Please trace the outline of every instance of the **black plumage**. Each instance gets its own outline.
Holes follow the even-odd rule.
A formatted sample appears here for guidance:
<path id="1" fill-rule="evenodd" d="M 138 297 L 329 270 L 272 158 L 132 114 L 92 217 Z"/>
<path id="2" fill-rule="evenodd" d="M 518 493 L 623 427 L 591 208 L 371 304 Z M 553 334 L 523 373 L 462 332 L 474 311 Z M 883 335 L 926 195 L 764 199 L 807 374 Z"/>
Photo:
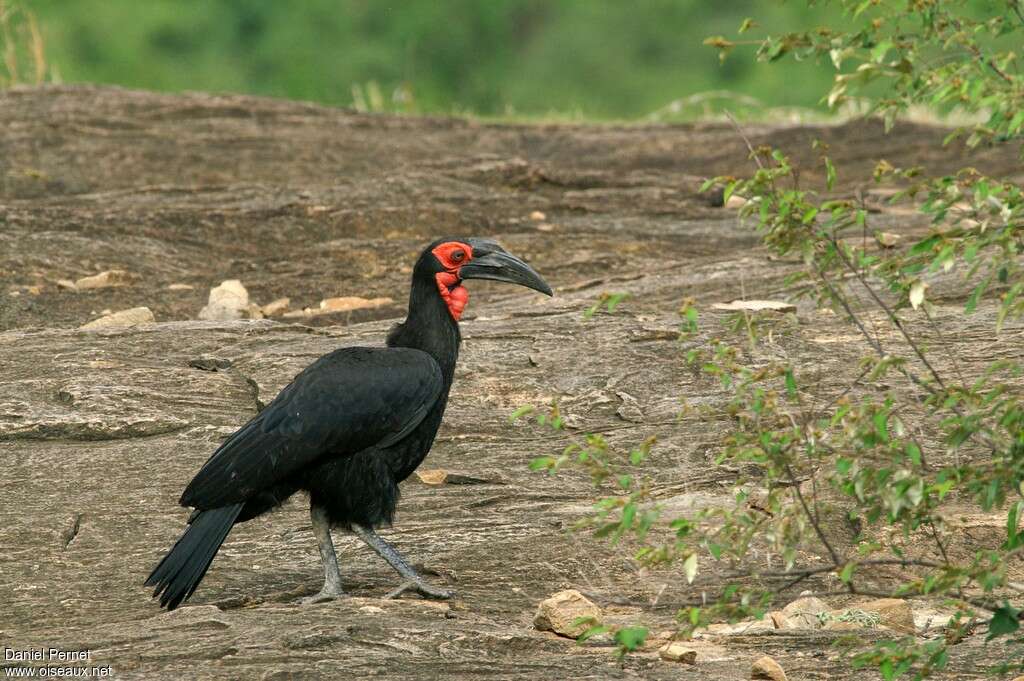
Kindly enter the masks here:
<path id="1" fill-rule="evenodd" d="M 233 525 L 271 510 L 300 489 L 309 492 L 313 522 L 325 568 L 325 586 L 315 600 L 343 595 L 329 526 L 354 531 L 408 580 L 393 595 L 412 589 L 430 597 L 449 595 L 425 583 L 372 528 L 391 522 L 399 497 L 399 483 L 414 471 L 430 450 L 447 404 L 460 342 L 458 319 L 469 296 L 461 282 L 469 278 L 484 278 L 520 284 L 551 295 L 550 289 L 531 268 L 490 241 L 479 239 L 442 239 L 425 248 L 414 268 L 407 319 L 389 333 L 386 347 L 350 347 L 332 351 L 303 370 L 267 407 L 222 443 L 186 488 L 179 503 L 195 509 L 187 530 L 147 579 L 163 606 L 173 609 L 194 592 Z"/>

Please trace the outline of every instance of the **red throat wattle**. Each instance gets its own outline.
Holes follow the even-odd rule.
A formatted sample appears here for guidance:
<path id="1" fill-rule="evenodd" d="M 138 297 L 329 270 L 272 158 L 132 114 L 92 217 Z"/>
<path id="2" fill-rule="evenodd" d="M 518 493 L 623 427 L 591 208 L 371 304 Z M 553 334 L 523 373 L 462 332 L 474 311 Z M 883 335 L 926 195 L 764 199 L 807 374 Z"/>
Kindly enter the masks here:
<path id="1" fill-rule="evenodd" d="M 431 251 L 445 270 L 436 274 L 435 278 L 439 292 L 454 320 L 459 321 L 464 310 L 468 303 L 469 295 L 468 291 L 465 287 L 458 285 L 460 281 L 459 270 L 464 264 L 472 259 L 472 248 L 466 244 L 454 241 L 441 244 Z"/>
<path id="2" fill-rule="evenodd" d="M 468 291 L 465 287 L 460 285 L 453 288 L 449 288 L 458 283 L 459 279 L 458 275 L 450 272 L 441 272 L 436 275 L 436 279 L 440 295 L 446 304 L 452 317 L 459 322 L 462 313 L 468 303 L 469 295 Z"/>

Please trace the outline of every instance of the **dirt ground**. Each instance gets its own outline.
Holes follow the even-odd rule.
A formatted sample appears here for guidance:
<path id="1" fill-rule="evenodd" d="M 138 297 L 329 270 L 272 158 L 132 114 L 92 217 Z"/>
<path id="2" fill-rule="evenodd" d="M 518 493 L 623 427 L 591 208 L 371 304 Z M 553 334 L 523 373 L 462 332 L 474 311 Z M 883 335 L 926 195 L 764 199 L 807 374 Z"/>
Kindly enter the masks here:
<path id="1" fill-rule="evenodd" d="M 528 471 L 531 458 L 560 449 L 561 437 L 507 419 L 518 406 L 558 399 L 573 426 L 627 445 L 654 433 L 660 439 L 648 464 L 658 497 L 670 508 L 694 508 L 728 500 L 735 473 L 711 465 L 723 423 L 678 418 L 682 397 L 698 402 L 712 390 L 686 369 L 674 340 L 680 300 L 692 295 L 702 308 L 739 297 L 786 297 L 783 279 L 796 264 L 768 258 L 750 227 L 696 191 L 704 176 L 749 171 L 744 142 L 729 125 L 709 124 L 641 127 L 489 124 L 455 119 L 372 116 L 307 104 L 237 96 L 165 95 L 109 88 L 51 87 L 0 93 L 0 599 L 2 647 L 90 650 L 92 664 L 110 665 L 118 679 L 456 678 L 461 679 L 748 678 L 752 659 L 770 653 L 793 679 L 854 678 L 826 632 L 761 632 L 719 641 L 726 653 L 693 666 L 660 660 L 654 647 L 619 662 L 606 642 L 583 646 L 532 627 L 536 603 L 562 588 L 579 588 L 603 605 L 609 622 L 642 622 L 654 631 L 671 630 L 676 604 L 721 581 L 722 570 L 709 564 L 692 588 L 674 571 L 644 571 L 604 543 L 568 529 L 589 507 L 593 487 L 581 475 L 550 477 Z M 388 567 L 352 537 L 336 536 L 348 600 L 307 607 L 293 601 L 320 588 L 321 570 L 304 498 L 234 530 L 187 608 L 161 612 L 141 582 L 180 532 L 188 512 L 175 505 L 181 490 L 216 445 L 318 355 L 347 344 L 380 344 L 388 328 L 403 315 L 410 266 L 421 248 L 438 235 L 494 236 L 540 271 L 557 291 L 553 299 L 497 284 L 473 282 L 456 382 L 441 433 L 424 467 L 459 473 L 466 484 L 405 483 L 396 526 L 383 533 L 458 595 L 451 603 L 380 599 L 397 581 Z M 941 149 L 944 130 L 906 125 L 886 135 L 874 121 L 831 127 L 749 127 L 753 143 L 771 143 L 801 159 L 814 186 L 812 139 L 826 140 L 841 174 L 839 193 L 870 192 L 870 169 L 879 158 L 940 172 L 969 164 L 1003 176 L 1023 172 L 1012 151 Z M 395 302 L 369 310 L 297 319 L 197 321 L 211 286 L 238 278 L 260 305 L 286 295 L 297 310 L 333 296 L 389 297 Z M 787 351 L 820 367 L 819 387 L 841 386 L 866 351 L 843 321 L 801 303 Z M 939 317 L 957 328 L 944 349 L 970 369 L 1021 347 L 1019 326 L 993 337 L 990 308 L 966 318 L 951 285 L 933 284 Z M 950 678 L 983 678 L 992 653 L 977 635 L 954 648 Z M 79 331 L 103 311 L 150 307 L 157 322 L 129 329 Z M 116 268 L 135 275 L 127 286 L 74 292 L 56 284 Z M 910 213 L 887 210 L 872 217 L 877 228 L 910 236 L 928 227 Z M 603 291 L 631 294 L 614 314 L 585 319 L 582 313 Z M 999 521 L 975 520 L 964 545 L 998 543 Z M 194 359 L 230 361 L 219 371 L 203 370 Z M 707 311 L 701 322 L 713 330 L 719 316 Z"/>

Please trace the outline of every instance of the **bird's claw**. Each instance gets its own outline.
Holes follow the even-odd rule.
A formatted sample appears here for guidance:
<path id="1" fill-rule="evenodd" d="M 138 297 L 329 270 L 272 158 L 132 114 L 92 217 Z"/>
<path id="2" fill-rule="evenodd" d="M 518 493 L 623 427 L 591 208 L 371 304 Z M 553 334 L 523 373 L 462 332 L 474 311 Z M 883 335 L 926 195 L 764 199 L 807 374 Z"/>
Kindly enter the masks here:
<path id="1" fill-rule="evenodd" d="M 419 594 L 425 598 L 444 600 L 450 599 L 454 596 L 454 592 L 436 587 L 432 586 L 424 581 L 414 580 L 407 580 L 383 597 L 386 599 L 395 599 L 407 592 L 414 592 Z"/>
<path id="2" fill-rule="evenodd" d="M 303 605 L 308 605 L 321 603 L 344 598 L 346 595 L 343 591 L 323 590 L 316 594 L 300 598 L 295 601 L 296 604 Z"/>

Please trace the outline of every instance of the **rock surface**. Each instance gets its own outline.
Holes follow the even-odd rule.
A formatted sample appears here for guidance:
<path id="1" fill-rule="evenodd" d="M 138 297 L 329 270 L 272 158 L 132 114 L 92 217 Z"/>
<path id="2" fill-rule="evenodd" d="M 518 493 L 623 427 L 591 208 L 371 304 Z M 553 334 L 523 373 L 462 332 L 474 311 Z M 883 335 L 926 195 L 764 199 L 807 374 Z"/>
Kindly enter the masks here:
<path id="1" fill-rule="evenodd" d="M 247 97 L 155 94 L 110 88 L 50 87 L 0 92 L 0 460 L 4 462 L 0 511 L 0 608 L 3 646 L 87 649 L 119 679 L 457 678 L 532 679 L 676 679 L 683 673 L 714 681 L 745 679 L 756 656 L 769 653 L 795 679 L 862 679 L 832 647 L 835 632 L 746 627 L 691 669 L 660 661 L 656 647 L 618 661 L 610 644 L 587 646 L 533 628 L 535 605 L 554 591 L 573 588 L 591 593 L 608 621 L 670 631 L 679 608 L 701 594 L 670 568 L 640 572 L 620 548 L 567 529 L 590 512 L 595 493 L 589 477 L 530 472 L 532 458 L 563 451 L 567 437 L 507 417 L 524 403 L 542 407 L 556 397 L 570 427 L 603 433 L 614 446 L 632 447 L 652 434 L 659 439 L 645 463 L 653 494 L 669 513 L 730 503 L 737 472 L 713 464 L 727 422 L 680 413 L 680 399 L 713 402 L 721 393 L 686 369 L 679 356 L 679 300 L 692 296 L 702 310 L 698 343 L 706 343 L 734 313 L 713 311 L 712 304 L 741 298 L 794 299 L 785 281 L 797 264 L 768 259 L 752 229 L 696 192 L 705 176 L 750 172 L 747 147 L 729 123 L 656 126 L 501 125 L 467 120 L 365 115 L 301 103 Z M 306 607 L 293 602 L 318 590 L 322 576 L 305 499 L 297 496 L 275 513 L 235 527 L 187 609 L 162 614 L 140 583 L 181 532 L 189 512 L 176 505 L 182 489 L 219 443 L 319 355 L 345 345 L 379 344 L 403 314 L 412 262 L 424 245 L 443 233 L 494 237 L 531 263 L 556 288 L 553 300 L 498 283 L 475 281 L 462 327 L 464 341 L 445 421 L 424 468 L 463 472 L 471 484 L 405 482 L 395 526 L 381 531 L 412 559 L 458 592 L 451 604 L 380 598 L 398 584 L 390 568 L 348 534 L 335 532 L 348 599 Z M 880 149 L 894 165 L 948 173 L 967 163 L 989 174 L 1020 173 L 1015 152 L 940 145 L 947 130 L 905 125 L 886 138 L 878 121 L 837 126 L 747 128 L 753 145 L 776 144 L 805 169 L 800 182 L 822 187 L 813 138 L 826 142 L 845 182 L 868 181 Z M 975 371 L 1020 339 L 1015 321 L 994 338 L 990 303 L 966 317 L 955 276 L 938 275 L 929 291 L 933 316 L 951 329 L 942 339 L 908 311 L 907 325 L 933 348 L 941 371 L 954 356 L 964 371 Z M 865 348 L 838 315 L 819 314 L 801 302 L 795 315 L 772 315 L 791 326 L 775 340 L 795 361 L 814 363 L 819 396 L 837 395 L 857 373 Z M 212 283 L 241 280 L 253 300 L 318 301 L 333 290 L 396 301 L 390 305 L 299 319 L 196 321 Z M 951 648 L 948 678 L 984 678 L 991 655 L 976 635 Z M 123 310 L 146 305 L 161 322 L 91 334 L 77 329 L 102 309 Z M 139 274 L 132 284 L 73 294 L 54 285 L 116 268 Z M 956 531 L 963 556 L 1005 540 L 1004 518 Z M 925 219 L 882 211 L 871 226 L 917 240 L 931 228 Z M 730 578 L 725 564 L 701 562 L 700 589 L 712 590 Z M 613 314 L 581 315 L 604 292 L 630 293 Z M 811 577 L 797 588 L 825 592 L 835 585 Z"/>

